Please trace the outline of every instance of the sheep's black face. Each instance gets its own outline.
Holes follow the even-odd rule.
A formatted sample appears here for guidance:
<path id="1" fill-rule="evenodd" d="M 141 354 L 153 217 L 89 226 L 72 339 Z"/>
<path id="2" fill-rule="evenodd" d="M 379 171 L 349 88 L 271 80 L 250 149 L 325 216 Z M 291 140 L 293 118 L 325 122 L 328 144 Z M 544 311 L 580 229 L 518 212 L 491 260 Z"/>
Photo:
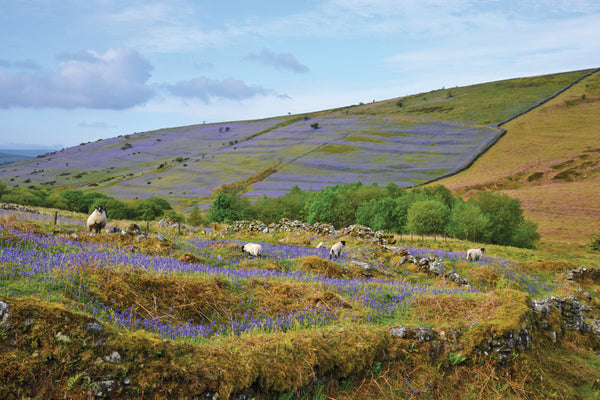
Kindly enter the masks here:
<path id="1" fill-rule="evenodd" d="M 103 207 L 101 206 L 96 206 L 96 210 L 101 213 L 102 213 L 103 209 Z"/>
<path id="2" fill-rule="evenodd" d="M 343 240 L 341 241 L 342 245 L 344 245 L 345 247 L 346 241 Z"/>

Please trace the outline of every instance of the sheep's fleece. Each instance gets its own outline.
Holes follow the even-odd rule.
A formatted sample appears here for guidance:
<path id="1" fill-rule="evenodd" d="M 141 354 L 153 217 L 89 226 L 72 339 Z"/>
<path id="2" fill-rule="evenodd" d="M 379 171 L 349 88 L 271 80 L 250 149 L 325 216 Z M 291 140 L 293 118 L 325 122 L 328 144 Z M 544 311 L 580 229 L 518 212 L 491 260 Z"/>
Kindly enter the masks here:
<path id="1" fill-rule="evenodd" d="M 90 216 L 88 217 L 87 222 L 87 226 L 90 233 L 94 229 L 96 233 L 100 233 L 101 229 L 105 227 L 107 223 L 107 217 L 106 213 L 101 206 L 97 206 Z"/>
<path id="2" fill-rule="evenodd" d="M 342 241 L 336 243 L 332 246 L 330 250 L 330 254 L 329 258 L 331 259 L 332 257 L 335 259 L 339 258 L 340 255 L 342 250 L 346 243 L 346 242 L 342 240 Z"/>
<path id="3" fill-rule="evenodd" d="M 477 261 L 481 259 L 484 255 L 485 251 L 485 248 L 478 248 L 474 249 L 469 249 L 467 252 L 467 257 L 466 255 L 467 260 L 473 261 Z"/>
<path id="4" fill-rule="evenodd" d="M 242 246 L 242 251 L 250 254 L 254 256 L 260 256 L 263 250 L 261 244 L 249 243 Z"/>

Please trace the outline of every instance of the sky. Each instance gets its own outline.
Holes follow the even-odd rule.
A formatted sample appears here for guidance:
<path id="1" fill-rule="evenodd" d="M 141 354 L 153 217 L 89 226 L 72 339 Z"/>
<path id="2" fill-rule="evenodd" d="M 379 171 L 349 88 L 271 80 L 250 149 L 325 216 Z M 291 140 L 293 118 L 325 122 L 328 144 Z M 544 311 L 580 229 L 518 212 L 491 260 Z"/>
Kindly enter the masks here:
<path id="1" fill-rule="evenodd" d="M 523 77 L 600 67 L 600 1 L 596 0 L 316 0 L 133 0 L 0 0 L 0 149 L 37 148 L 58 149 L 125 134 L 186 125 L 237 121 L 303 113 L 398 97 L 438 89 Z"/>

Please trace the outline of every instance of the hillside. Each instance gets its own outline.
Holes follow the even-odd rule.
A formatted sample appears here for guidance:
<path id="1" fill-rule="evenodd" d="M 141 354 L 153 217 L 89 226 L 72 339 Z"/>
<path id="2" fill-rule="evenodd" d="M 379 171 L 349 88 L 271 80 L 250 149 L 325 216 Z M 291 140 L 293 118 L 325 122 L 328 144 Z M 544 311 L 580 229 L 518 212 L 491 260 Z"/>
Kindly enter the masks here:
<path id="1" fill-rule="evenodd" d="M 598 129 L 600 122 L 600 74 L 596 73 L 540 107 L 502 126 L 507 132 L 499 141 L 467 170 L 438 182 L 459 193 L 463 193 L 465 197 L 482 190 L 501 191 L 521 200 L 523 208 L 528 217 L 537 223 L 544 239 L 556 242 L 575 242 L 581 244 L 589 243 L 591 236 L 600 232 L 600 133 Z"/>
<path id="2" fill-rule="evenodd" d="M 401 186 L 420 184 L 461 170 L 504 133 L 493 125 L 524 111 L 591 72 L 587 70 L 446 89 L 368 104 L 357 105 L 303 115 L 279 117 L 262 120 L 199 125 L 130 134 L 61 150 L 33 160 L 0 167 L 0 179 L 12 187 L 38 187 L 71 188 L 101 192 L 120 198 L 163 196 L 180 210 L 196 204 L 208 205 L 218 185 L 234 183 L 245 185 L 249 198 L 281 195 L 297 184 L 303 189 L 316 190 L 329 185 L 360 181 L 364 184 L 393 182 Z"/>
<path id="3" fill-rule="evenodd" d="M 395 399 L 595 399 L 598 395 L 600 337 L 600 264 L 596 255 L 487 246 L 486 255 L 477 261 L 465 261 L 464 250 L 475 244 L 459 241 L 428 241 L 404 239 L 399 243 L 365 230 L 349 228 L 337 231 L 324 223 L 313 226 L 282 222 L 267 234 L 228 226 L 180 232 L 153 224 L 149 235 L 120 222 L 123 233 L 87 234 L 84 214 L 64 214 L 53 224 L 53 210 L 0 210 L 0 371 L 0 389 L 5 398 L 66 399 L 272 399 L 340 400 Z M 322 240 L 329 246 L 342 238 L 347 244 L 338 260 L 328 260 L 328 248 L 315 246 Z M 242 254 L 239 245 L 251 241 L 263 245 L 261 258 Z"/>

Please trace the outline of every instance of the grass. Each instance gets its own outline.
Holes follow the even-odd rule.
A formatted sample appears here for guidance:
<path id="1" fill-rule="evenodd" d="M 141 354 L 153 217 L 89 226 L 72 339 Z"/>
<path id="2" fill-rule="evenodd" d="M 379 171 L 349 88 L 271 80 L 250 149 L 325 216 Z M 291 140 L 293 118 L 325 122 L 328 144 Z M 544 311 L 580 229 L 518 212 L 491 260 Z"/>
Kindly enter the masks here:
<path id="1" fill-rule="evenodd" d="M 541 329 L 531 312 L 530 299 L 577 294 L 581 291 L 592 293 L 591 300 L 581 299 L 595 309 L 587 317 L 597 318 L 598 282 L 591 280 L 580 282 L 566 281 L 563 273 L 585 262 L 588 267 L 599 267 L 598 257 L 579 255 L 566 248 L 563 253 L 489 246 L 484 262 L 465 262 L 461 250 L 476 244 L 454 240 L 397 238 L 414 254 L 439 253 L 448 268 L 454 269 L 471 282 L 472 290 L 457 287 L 453 282 L 424 273 L 413 264 L 399 264 L 400 258 L 389 251 L 351 238 L 340 262 L 331 262 L 310 244 L 329 238 L 236 233 L 225 237 L 219 230 L 202 235 L 184 230 L 184 236 L 165 228 L 166 244 L 153 237 L 141 242 L 132 235 L 87 235 L 83 223 L 85 216 L 72 213 L 58 230 L 42 209 L 42 215 L 4 213 L 1 217 L 0 257 L 0 300 L 10 305 L 9 323 L 0 329 L 0 367 L 4 372 L 0 387 L 19 398 L 42 396 L 48 398 L 93 396 L 102 381 L 114 381 L 113 393 L 120 397 L 181 398 L 213 392 L 224 399 L 236 393 L 251 393 L 256 398 L 354 399 L 439 398 L 592 398 L 598 360 L 592 354 L 600 345 L 592 333 L 581 334 L 564 330 L 556 313 L 549 322 L 552 328 Z M 532 348 L 513 354 L 505 365 L 478 352 L 490 338 L 502 338 L 526 327 L 532 332 Z M 411 329 L 424 326 L 433 328 L 434 340 L 421 342 L 410 336 L 404 339 L 391 337 L 390 329 L 401 325 Z M 265 254 L 260 259 L 240 255 L 239 242 L 245 240 L 263 243 Z M 375 266 L 367 277 L 353 259 Z M 87 328 L 92 321 L 99 321 L 105 328 L 101 333 Z M 26 260 L 25 249 L 34 250 L 32 261 Z M 553 344 L 552 329 L 558 332 L 559 342 Z M 10 252 L 21 252 L 23 259 L 8 256 Z M 48 267 L 32 270 L 35 265 Z"/>
<path id="2" fill-rule="evenodd" d="M 0 178 L 11 186 L 44 186 L 60 189 L 69 188 L 103 192 L 121 198 L 147 197 L 151 194 L 168 199 L 178 211 L 187 210 L 192 201 L 207 206 L 214 190 L 220 185 L 239 183 L 269 167 L 279 166 L 278 170 L 255 187 L 245 187 L 250 198 L 283 193 L 289 189 L 285 182 L 298 182 L 305 190 L 316 190 L 336 182 L 322 182 L 321 175 L 332 175 L 340 182 L 359 180 L 366 184 L 377 183 L 383 186 L 392 181 L 407 186 L 423 183 L 456 170 L 478 153 L 483 144 L 497 136 L 499 132 L 489 127 L 528 108 L 590 71 L 576 71 L 567 73 L 509 80 L 457 88 L 448 88 L 392 100 L 306 114 L 258 120 L 197 125 L 137 133 L 80 145 L 45 157 L 0 168 Z M 593 86 L 584 87 L 565 100 L 560 109 L 570 110 L 574 116 L 558 133 L 570 132 L 574 123 L 578 131 L 592 124 L 596 104 Z M 422 155 L 411 159 L 410 172 L 379 161 L 382 155 L 389 160 L 406 153 Z M 579 180 L 581 175 L 596 169 L 592 166 L 563 173 L 567 179 Z M 357 155 L 366 162 L 359 165 L 355 162 Z M 364 167 L 377 164 L 376 172 Z M 327 164 L 330 158 L 336 163 L 334 168 Z M 582 120 L 576 116 L 583 112 L 587 114 Z M 319 130 L 309 127 L 319 122 Z M 121 150 L 127 142 L 132 147 Z M 311 174 L 311 167 L 318 170 L 316 174 Z M 177 162 L 177 155 L 186 161 Z"/>
<path id="3" fill-rule="evenodd" d="M 585 244 L 591 235 L 599 231 L 598 217 L 600 188 L 597 165 L 599 160 L 600 138 L 597 133 L 597 116 L 600 112 L 600 74 L 596 73 L 544 105 L 533 111 L 508 123 L 504 127 L 507 131 L 506 135 L 466 171 L 438 182 L 467 197 L 481 190 L 502 191 L 520 200 L 527 217 L 539 225 L 539 231 L 546 240 L 558 242 Z M 573 103 L 573 99 L 580 99 L 585 94 L 586 101 Z"/>

